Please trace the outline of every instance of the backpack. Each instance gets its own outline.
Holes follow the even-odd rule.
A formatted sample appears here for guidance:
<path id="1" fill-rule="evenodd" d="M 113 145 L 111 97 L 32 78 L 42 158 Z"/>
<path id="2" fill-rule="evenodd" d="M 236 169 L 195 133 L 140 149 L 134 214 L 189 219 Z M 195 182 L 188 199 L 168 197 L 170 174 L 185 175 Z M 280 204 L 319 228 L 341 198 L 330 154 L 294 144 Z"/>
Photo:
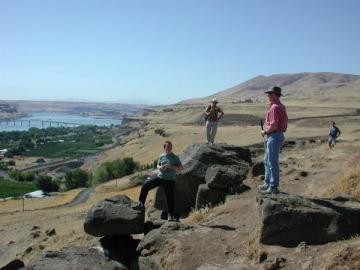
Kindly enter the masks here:
<path id="1" fill-rule="evenodd" d="M 206 110 L 206 112 L 209 112 L 211 109 L 211 105 L 209 104 Z M 205 122 L 208 121 L 209 115 L 205 115 Z"/>

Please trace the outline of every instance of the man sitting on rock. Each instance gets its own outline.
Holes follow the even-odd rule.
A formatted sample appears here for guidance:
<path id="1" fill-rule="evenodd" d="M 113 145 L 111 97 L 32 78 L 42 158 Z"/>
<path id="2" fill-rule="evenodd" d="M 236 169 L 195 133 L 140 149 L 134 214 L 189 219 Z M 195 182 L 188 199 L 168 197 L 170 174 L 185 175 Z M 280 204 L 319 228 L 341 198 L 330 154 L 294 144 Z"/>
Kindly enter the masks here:
<path id="1" fill-rule="evenodd" d="M 169 141 L 165 141 L 164 146 L 165 153 L 161 154 L 158 160 L 157 167 L 159 170 L 159 174 L 153 178 L 146 181 L 144 183 L 142 186 L 141 191 L 139 198 L 139 202 L 131 208 L 138 210 L 145 210 L 145 207 L 144 207 L 147 195 L 150 190 L 156 187 L 162 186 L 164 188 L 167 199 L 168 213 L 168 221 L 175 221 L 174 216 L 174 193 L 175 183 L 176 171 L 181 171 L 183 168 L 182 164 L 178 156 L 172 153 L 172 143 Z"/>

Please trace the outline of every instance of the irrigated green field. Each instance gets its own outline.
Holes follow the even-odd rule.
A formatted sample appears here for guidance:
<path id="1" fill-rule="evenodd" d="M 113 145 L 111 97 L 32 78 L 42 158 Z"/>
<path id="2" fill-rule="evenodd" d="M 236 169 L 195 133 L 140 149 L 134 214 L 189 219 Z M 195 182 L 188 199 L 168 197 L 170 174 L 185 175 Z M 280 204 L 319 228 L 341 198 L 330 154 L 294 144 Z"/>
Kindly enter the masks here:
<path id="1" fill-rule="evenodd" d="M 31 182 L 27 183 L 19 182 L 12 182 L 7 180 L 1 179 L 0 180 L 0 198 L 15 197 L 19 197 L 26 193 L 31 192 L 36 190 L 36 188 L 35 184 Z"/>

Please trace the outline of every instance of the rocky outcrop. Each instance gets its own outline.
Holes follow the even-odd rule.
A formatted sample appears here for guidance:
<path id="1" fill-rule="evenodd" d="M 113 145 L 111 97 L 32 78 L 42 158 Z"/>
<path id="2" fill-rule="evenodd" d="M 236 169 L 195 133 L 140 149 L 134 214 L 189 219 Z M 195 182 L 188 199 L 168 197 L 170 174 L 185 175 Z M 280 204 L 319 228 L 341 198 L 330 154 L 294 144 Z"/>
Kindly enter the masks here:
<path id="1" fill-rule="evenodd" d="M 46 269 L 59 270 L 67 269 L 88 270 L 97 270 L 101 269 L 118 270 L 127 270 L 129 269 L 119 262 L 113 260 L 109 260 L 105 255 L 102 249 L 97 247 L 72 247 L 64 251 L 48 251 L 43 253 L 33 261 L 24 268 L 21 269 L 28 270 L 42 270 Z"/>
<path id="2" fill-rule="evenodd" d="M 18 259 L 15 259 L 13 260 L 6 265 L 0 268 L 0 270 L 17 270 L 22 268 L 26 266 L 25 265 L 24 262 Z"/>
<path id="3" fill-rule="evenodd" d="M 140 241 L 139 239 L 135 239 L 129 235 L 114 235 L 112 236 L 106 236 L 101 238 L 100 241 L 101 246 L 103 249 L 106 256 L 110 259 L 117 261 L 121 263 L 127 267 L 130 267 L 131 263 L 137 256 L 136 249 Z"/>
<path id="4" fill-rule="evenodd" d="M 176 223 L 173 222 L 169 223 L 165 223 L 158 229 L 152 231 L 145 236 L 139 244 L 137 248 L 137 253 L 139 254 L 139 258 L 132 263 L 131 270 L 146 270 L 150 269 L 155 270 L 163 270 L 170 269 L 173 263 L 178 260 L 178 254 L 175 252 L 169 252 L 169 247 L 173 250 L 180 250 L 183 246 L 180 235 L 184 235 L 188 233 L 191 233 L 194 229 L 200 227 L 194 224 L 180 223 Z M 207 228 L 201 228 L 204 230 Z"/>
<path id="5" fill-rule="evenodd" d="M 145 216 L 144 211 L 133 210 L 131 207 L 132 200 L 123 195 L 117 195 L 106 199 L 92 206 L 87 215 L 87 217 L 84 223 L 84 228 L 85 232 L 91 235 L 99 237 L 99 236 L 122 235 L 139 234 L 144 232 L 144 220 Z"/>
<path id="6" fill-rule="evenodd" d="M 265 174 L 265 170 L 263 161 L 258 161 L 260 162 L 255 162 L 252 166 L 250 172 L 253 177 L 256 177 L 260 175 L 264 175 Z"/>
<path id="7" fill-rule="evenodd" d="M 232 145 L 222 144 L 217 144 L 212 146 L 205 144 L 191 144 L 180 157 L 185 170 L 178 173 L 176 180 L 175 193 L 175 212 L 181 214 L 189 212 L 191 208 L 199 208 L 209 203 L 214 204 L 223 201 L 226 195 L 236 192 L 244 189 L 242 182 L 245 179 L 250 167 L 251 161 L 251 157 L 250 150 L 245 148 Z M 163 189 L 158 189 L 155 195 L 155 200 L 154 204 L 155 208 L 162 210 L 167 210 L 165 195 Z"/>
<path id="8" fill-rule="evenodd" d="M 260 242 L 266 244 L 288 246 L 295 246 L 304 241 L 308 244 L 321 244 L 342 239 L 347 238 L 360 232 L 360 208 L 352 208 L 342 203 L 328 199 L 317 199 L 282 193 L 274 195 L 264 195 L 258 193 L 257 198 L 261 223 Z"/>
<path id="9" fill-rule="evenodd" d="M 215 205 L 221 202 L 225 201 L 227 195 L 236 193 L 240 193 L 248 188 L 243 184 L 243 180 L 245 179 L 249 169 L 249 164 L 240 163 L 236 165 L 213 165 L 207 169 L 205 176 L 206 183 L 199 186 L 197 194 L 195 208 L 198 209 L 205 207 L 207 205 Z"/>

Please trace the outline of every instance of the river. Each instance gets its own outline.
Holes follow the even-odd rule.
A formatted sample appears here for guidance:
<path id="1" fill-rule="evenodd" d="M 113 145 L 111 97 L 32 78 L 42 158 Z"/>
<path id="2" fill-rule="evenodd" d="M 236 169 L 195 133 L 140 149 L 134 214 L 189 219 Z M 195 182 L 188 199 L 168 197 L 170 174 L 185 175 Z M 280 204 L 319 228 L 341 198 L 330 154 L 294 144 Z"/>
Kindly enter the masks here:
<path id="1" fill-rule="evenodd" d="M 77 115 L 73 115 L 54 112 L 35 112 L 32 116 L 10 121 L 6 121 L 2 120 L 0 123 L 0 131 L 9 131 L 18 130 L 20 131 L 27 130 L 32 127 L 41 128 L 53 127 L 57 127 L 61 126 L 70 127 L 82 125 L 94 125 L 101 126 L 120 125 L 122 122 L 122 120 L 103 117 L 88 117 Z"/>

